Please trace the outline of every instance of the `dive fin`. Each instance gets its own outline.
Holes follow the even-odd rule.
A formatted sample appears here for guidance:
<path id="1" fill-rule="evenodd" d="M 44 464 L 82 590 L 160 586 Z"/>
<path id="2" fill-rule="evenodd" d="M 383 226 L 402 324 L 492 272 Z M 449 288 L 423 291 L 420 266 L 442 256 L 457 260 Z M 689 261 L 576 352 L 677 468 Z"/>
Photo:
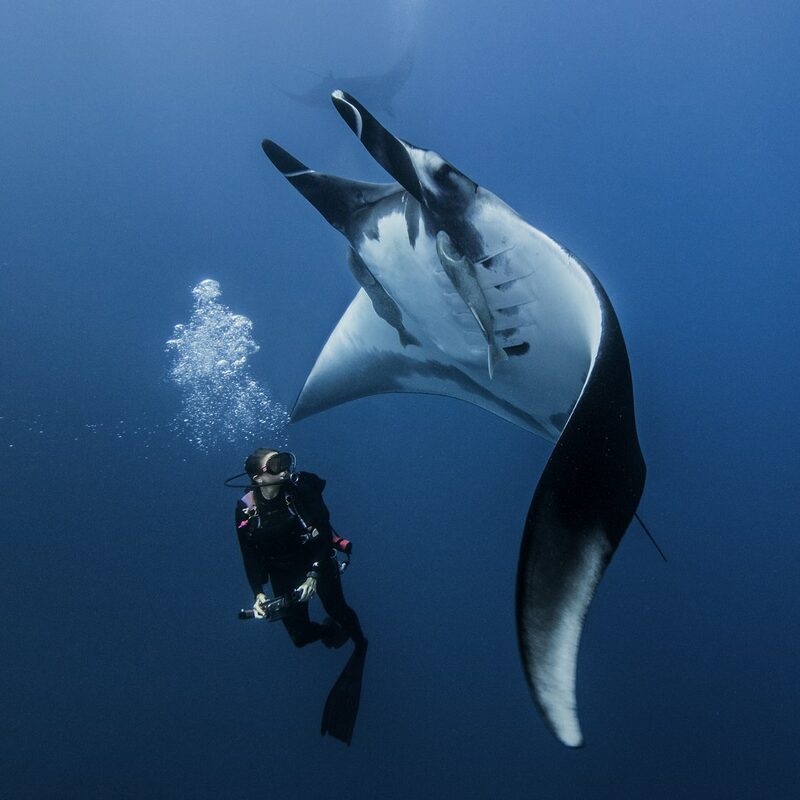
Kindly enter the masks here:
<path id="1" fill-rule="evenodd" d="M 366 639 L 355 646 L 354 650 L 338 678 L 329 692 L 323 712 L 321 724 L 321 735 L 328 735 L 350 745 L 359 709 L 363 672 L 367 646 Z"/>

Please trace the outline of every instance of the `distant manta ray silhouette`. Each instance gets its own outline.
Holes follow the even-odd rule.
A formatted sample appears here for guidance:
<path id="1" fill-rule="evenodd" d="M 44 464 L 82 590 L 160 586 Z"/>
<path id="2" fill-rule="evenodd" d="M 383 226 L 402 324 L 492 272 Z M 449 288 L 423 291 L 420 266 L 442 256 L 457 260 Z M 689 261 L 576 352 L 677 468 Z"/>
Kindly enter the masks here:
<path id="1" fill-rule="evenodd" d="M 337 77 L 330 71 L 327 76 L 319 76 L 318 82 L 306 91 L 301 93 L 292 92 L 280 87 L 276 87 L 283 94 L 296 102 L 309 107 L 327 106 L 333 90 L 340 85 L 347 85 L 357 94 L 374 107 L 381 109 L 393 117 L 392 101 L 408 80 L 413 66 L 413 49 L 409 48 L 391 68 L 379 75 L 356 76 L 347 78 Z"/>
<path id="2" fill-rule="evenodd" d="M 618 321 L 607 295 L 594 275 L 566 249 L 527 223 L 495 195 L 483 189 L 433 151 L 421 149 L 391 135 L 354 97 L 336 90 L 333 104 L 375 160 L 398 182 L 390 184 L 363 183 L 314 172 L 268 139 L 261 146 L 274 165 L 350 243 L 349 264 L 361 288 L 324 346 L 297 400 L 291 418 L 298 420 L 356 398 L 387 392 L 433 393 L 466 400 L 556 443 L 536 488 L 525 523 L 517 573 L 516 606 L 518 640 L 524 670 L 535 703 L 553 734 L 567 746 L 580 746 L 583 740 L 576 710 L 575 685 L 578 646 L 585 616 L 598 584 L 636 510 L 644 486 L 646 469 L 637 437 L 629 361 Z"/>

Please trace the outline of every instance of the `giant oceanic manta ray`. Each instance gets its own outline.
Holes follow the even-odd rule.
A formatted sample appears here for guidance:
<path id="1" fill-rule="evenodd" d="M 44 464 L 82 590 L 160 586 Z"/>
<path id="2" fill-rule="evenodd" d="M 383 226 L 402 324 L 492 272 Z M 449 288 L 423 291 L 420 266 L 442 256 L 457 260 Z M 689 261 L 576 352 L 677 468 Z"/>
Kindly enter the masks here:
<path id="1" fill-rule="evenodd" d="M 525 524 L 517 572 L 516 611 L 519 648 L 531 694 L 548 727 L 565 746 L 582 745 L 575 695 L 577 653 L 584 620 L 596 588 L 636 510 L 643 489 L 646 471 L 637 436 L 629 361 L 617 317 L 602 286 L 588 268 L 558 243 L 526 222 L 507 205 L 435 153 L 394 137 L 350 94 L 333 92 L 334 106 L 371 155 L 397 182 L 384 184 L 358 182 L 314 172 L 270 140 L 262 143 L 266 155 L 288 180 L 350 242 L 349 265 L 361 288 L 324 346 L 298 398 L 291 418 L 298 420 L 356 398 L 387 392 L 432 393 L 466 400 L 556 443 L 532 498 Z"/>
<path id="2" fill-rule="evenodd" d="M 319 81 L 302 93 L 292 92 L 278 87 L 283 94 L 296 102 L 309 107 L 319 107 L 328 103 L 332 92 L 338 85 L 346 85 L 374 108 L 379 108 L 393 117 L 392 101 L 408 80 L 413 66 L 414 50 L 409 46 L 393 66 L 381 74 L 354 76 L 346 78 L 336 77 L 331 71 L 325 76 L 319 76 Z"/>

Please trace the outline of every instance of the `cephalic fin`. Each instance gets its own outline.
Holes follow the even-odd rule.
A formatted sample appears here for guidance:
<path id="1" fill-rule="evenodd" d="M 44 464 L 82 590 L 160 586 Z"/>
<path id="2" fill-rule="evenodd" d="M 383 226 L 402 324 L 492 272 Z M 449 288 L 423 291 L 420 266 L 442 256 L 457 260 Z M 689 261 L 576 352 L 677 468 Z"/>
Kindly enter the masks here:
<path id="1" fill-rule="evenodd" d="M 334 106 L 347 124 L 377 162 L 414 197 L 419 201 L 423 201 L 422 189 L 410 154 L 411 146 L 394 136 L 381 125 L 374 116 L 361 105 L 355 98 L 340 90 L 336 90 L 332 95 Z"/>
<path id="2" fill-rule="evenodd" d="M 262 149 L 273 164 L 302 195 L 311 203 L 334 228 L 343 232 L 348 222 L 356 211 L 360 208 L 402 191 L 398 183 L 386 183 L 378 184 L 351 180 L 318 172 L 308 167 L 271 140 L 263 140 Z"/>

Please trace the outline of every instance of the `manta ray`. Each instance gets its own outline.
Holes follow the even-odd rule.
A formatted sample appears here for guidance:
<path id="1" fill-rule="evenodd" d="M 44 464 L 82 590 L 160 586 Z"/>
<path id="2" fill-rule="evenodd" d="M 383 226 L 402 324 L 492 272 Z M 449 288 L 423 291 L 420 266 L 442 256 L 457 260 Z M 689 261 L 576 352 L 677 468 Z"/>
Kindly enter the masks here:
<path id="1" fill-rule="evenodd" d="M 637 435 L 629 360 L 618 320 L 606 293 L 593 273 L 563 246 L 529 224 L 502 201 L 437 154 L 394 137 L 351 95 L 336 90 L 331 97 L 337 110 L 373 158 L 388 172 L 395 182 L 379 184 L 354 181 L 313 171 L 269 139 L 261 147 L 278 170 L 349 242 L 349 267 L 361 287 L 325 344 L 295 404 L 291 418 L 296 421 L 354 399 L 387 392 L 430 393 L 468 401 L 554 443 L 554 447 L 536 487 L 523 529 L 516 583 L 516 621 L 521 660 L 534 703 L 553 734 L 566 746 L 577 747 L 584 742 L 576 711 L 576 673 L 579 642 L 586 614 L 599 582 L 636 511 L 644 486 L 646 470 Z"/>
<path id="2" fill-rule="evenodd" d="M 337 77 L 331 72 L 324 76 L 319 76 L 318 82 L 301 94 L 277 87 L 283 94 L 299 104 L 314 108 L 328 105 L 332 92 L 338 85 L 347 85 L 356 94 L 371 105 L 384 111 L 394 117 L 392 101 L 408 80 L 412 70 L 414 58 L 414 50 L 408 47 L 391 68 L 380 74 L 355 76 L 345 78 Z"/>

